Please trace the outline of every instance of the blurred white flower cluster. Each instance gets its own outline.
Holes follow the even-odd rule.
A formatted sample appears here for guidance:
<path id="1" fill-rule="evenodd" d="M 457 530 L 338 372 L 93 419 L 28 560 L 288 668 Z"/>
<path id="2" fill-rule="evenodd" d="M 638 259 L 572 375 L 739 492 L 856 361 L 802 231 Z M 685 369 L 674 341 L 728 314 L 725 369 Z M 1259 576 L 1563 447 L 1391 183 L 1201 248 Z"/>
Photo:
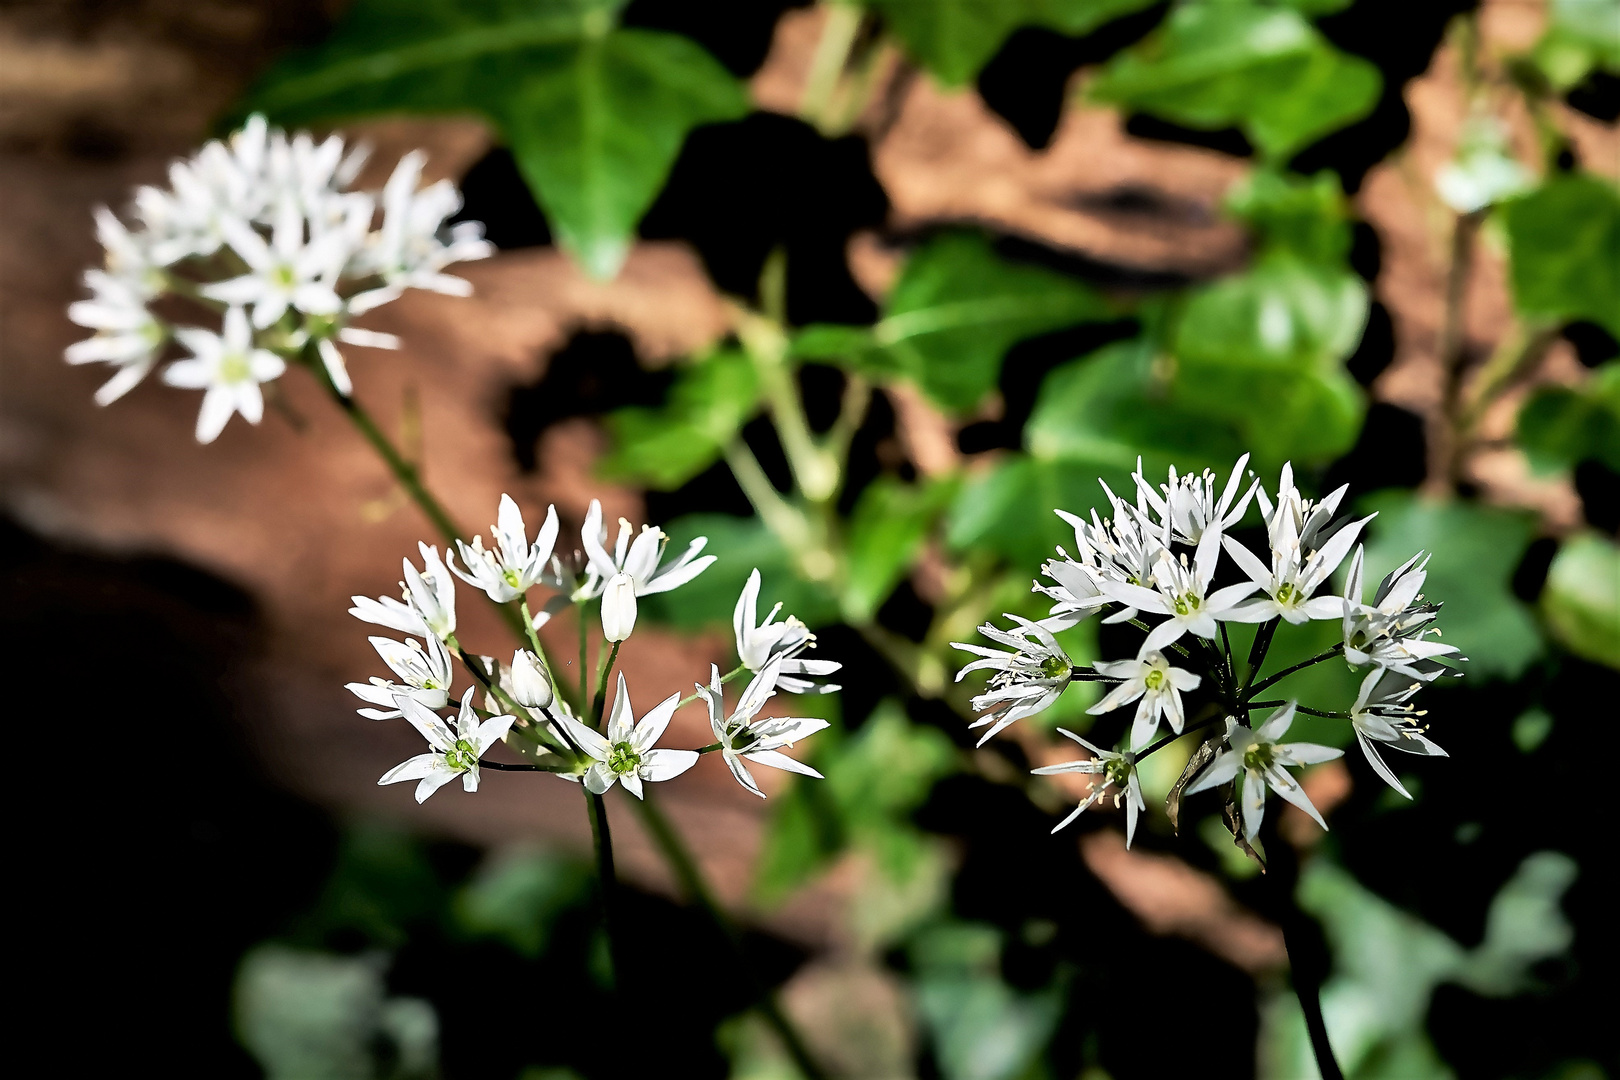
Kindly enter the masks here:
<path id="1" fill-rule="evenodd" d="M 697 577 L 715 562 L 699 536 L 672 562 L 664 559 L 670 538 L 660 529 L 646 525 L 638 532 L 623 518 L 611 552 L 600 504 L 593 500 L 584 518 L 578 551 L 558 551 L 559 519 L 553 506 L 532 540 L 515 499 L 502 495 L 490 547 L 478 537 L 442 558 L 437 548 L 420 544 L 421 567 L 405 559 L 400 598 L 355 596 L 350 615 L 409 636 L 404 642 L 380 636 L 369 639 L 394 676 L 347 685 L 367 705 L 359 714 L 379 720 L 403 717 L 425 737 L 432 748 L 384 774 L 381 784 L 417 779 L 418 802 L 458 775 L 467 791 L 476 791 L 484 752 L 503 739 L 525 759 L 524 768 L 554 773 L 600 795 L 617 783 L 639 798 L 645 783 L 669 780 L 691 768 L 703 753 L 718 752 L 743 788 L 764 798 L 745 762 L 818 777 L 817 771 L 780 751 L 828 725 L 821 718 L 761 716 L 761 710 L 777 691 L 827 693 L 839 687 L 814 681 L 839 670 L 840 664 L 802 655 L 815 646 L 815 636 L 795 617 L 776 622 L 780 604 L 756 624 L 760 574 L 753 570 L 737 602 L 734 622 L 738 665 L 724 677 L 716 666 L 685 700 L 673 694 L 636 719 L 625 674 L 618 672 L 611 710 L 606 709 L 607 680 L 637 620 L 637 597 L 672 591 Z M 508 664 L 466 651 L 457 636 L 456 577 L 520 616 L 527 640 Z M 535 630 L 570 608 L 580 622 L 577 677 L 561 682 Z M 702 699 L 715 741 L 699 750 L 657 746 L 679 708 Z M 463 693 L 454 725 L 439 713 L 453 705 L 453 661 L 460 660 L 475 684 Z M 589 686 L 587 634 L 593 613 L 602 633 L 595 657 L 597 688 Z M 734 706 L 726 708 L 724 684 L 747 673 L 752 676 Z M 536 616 L 530 613 L 529 592 L 543 586 L 555 591 Z M 473 702 L 481 689 L 485 707 Z"/>
<path id="2" fill-rule="evenodd" d="M 1118 750 L 1105 750 L 1066 730 L 1092 757 L 1034 770 L 1039 774 L 1082 773 L 1094 776 L 1089 795 L 1057 828 L 1110 792 L 1126 806 L 1128 838 L 1144 805 L 1135 772 L 1139 761 L 1188 731 L 1220 725 L 1213 742 L 1180 784 L 1188 794 L 1228 784 L 1247 841 L 1257 836 L 1269 790 L 1322 821 L 1289 769 L 1337 758 L 1343 751 L 1311 743 L 1280 743 L 1298 713 L 1347 720 L 1373 770 L 1402 794 L 1408 794 L 1380 755 L 1382 748 L 1438 757 L 1446 754 L 1426 736 L 1421 713 L 1408 703 L 1422 684 L 1457 671 L 1447 663 L 1463 659 L 1431 626 L 1440 606 L 1423 602 L 1426 558 L 1420 553 L 1385 577 L 1369 604 L 1363 601 L 1363 551 L 1356 543 L 1368 520 L 1337 515 L 1346 487 L 1314 501 L 1301 495 L 1286 464 L 1274 499 L 1255 479 L 1244 485 L 1245 454 L 1222 485 L 1214 474 L 1180 475 L 1172 467 L 1167 483 L 1156 486 L 1135 472 L 1136 499 L 1128 503 L 1103 484 L 1113 515 L 1084 518 L 1057 511 L 1074 529 L 1075 549 L 1045 563 L 1033 589 L 1053 602 L 1048 617 L 1035 621 L 1010 614 L 1011 628 L 979 627 L 1000 649 L 957 642 L 976 658 L 957 674 L 992 670 L 989 687 L 972 701 L 987 738 L 1051 706 L 1077 679 L 1113 684 L 1088 712 L 1099 716 L 1135 703 L 1135 714 Z M 1261 692 L 1300 668 L 1339 657 L 1366 673 L 1357 700 L 1348 708 L 1330 712 L 1289 701 L 1258 701 Z M 1145 631 L 1135 658 L 1076 665 L 1054 636 L 1096 614 L 1106 623 L 1130 622 Z M 1260 679 L 1267 651 L 1280 625 L 1340 621 L 1343 640 L 1323 653 Z M 1268 550 L 1253 552 L 1236 537 L 1252 504 L 1258 507 Z M 1232 650 L 1227 623 L 1257 624 L 1246 666 Z M 1343 595 L 1333 594 L 1331 578 L 1351 558 Z M 1263 708 L 1276 710 L 1256 725 L 1249 714 Z"/>
<path id="3" fill-rule="evenodd" d="M 452 263 L 486 257 L 493 252 L 477 222 L 446 223 L 461 207 L 460 193 L 447 179 L 421 187 L 423 155 L 414 151 L 401 159 L 381 193 L 351 190 L 368 153 L 335 135 L 318 142 L 306 132 L 289 136 L 256 115 L 227 140 L 210 142 L 190 158 L 171 163 L 167 187 L 138 187 L 126 220 L 103 207 L 96 211 L 97 235 L 105 250 L 105 267 L 84 274 L 91 297 L 69 306 L 71 321 L 96 333 L 65 351 L 69 364 L 108 363 L 117 369 L 95 396 L 105 406 L 128 392 L 177 346 L 184 353 L 161 374 L 169 385 L 206 390 L 195 433 L 200 442 L 211 442 L 236 412 L 256 424 L 264 412 L 263 385 L 280 377 L 289 362 L 318 363 L 335 390 L 347 397 L 353 389 L 338 343 L 397 349 L 397 338 L 350 325 L 350 320 L 416 287 L 463 297 L 472 291 L 468 282 L 443 272 Z"/>

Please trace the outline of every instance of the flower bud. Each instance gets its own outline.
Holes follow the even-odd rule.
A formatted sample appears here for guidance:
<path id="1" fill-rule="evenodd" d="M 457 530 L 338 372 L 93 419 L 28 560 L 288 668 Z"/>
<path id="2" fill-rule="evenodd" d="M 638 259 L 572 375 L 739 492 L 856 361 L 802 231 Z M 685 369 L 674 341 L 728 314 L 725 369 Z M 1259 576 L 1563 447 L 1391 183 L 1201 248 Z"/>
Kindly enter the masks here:
<path id="1" fill-rule="evenodd" d="M 616 644 L 626 640 L 633 630 L 637 615 L 637 604 L 634 581 L 629 574 L 620 572 L 608 581 L 601 598 L 601 612 L 604 635 L 607 641 Z"/>
<path id="2" fill-rule="evenodd" d="M 511 697 L 527 709 L 547 709 L 555 699 L 553 689 L 537 657 L 528 650 L 518 650 L 514 655 L 511 668 Z"/>

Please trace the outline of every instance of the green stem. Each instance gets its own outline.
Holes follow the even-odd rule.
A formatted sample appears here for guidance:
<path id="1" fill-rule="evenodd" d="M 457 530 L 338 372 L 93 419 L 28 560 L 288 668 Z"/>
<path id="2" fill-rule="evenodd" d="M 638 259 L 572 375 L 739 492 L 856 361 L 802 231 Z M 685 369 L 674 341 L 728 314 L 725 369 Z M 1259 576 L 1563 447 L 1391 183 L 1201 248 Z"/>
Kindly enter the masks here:
<path id="1" fill-rule="evenodd" d="M 1179 733 L 1173 732 L 1161 738 L 1143 750 L 1135 754 L 1135 760 L 1139 762 L 1166 746 L 1188 734 L 1209 726 L 1224 718 L 1225 713 L 1219 713 L 1213 717 L 1188 725 Z"/>
<path id="2" fill-rule="evenodd" d="M 305 349 L 303 361 L 315 374 L 329 395 L 385 463 L 397 481 L 432 524 L 445 543 L 447 558 L 464 534 L 443 507 L 422 482 L 420 470 L 401 453 L 357 399 L 340 392 L 310 346 Z M 512 629 L 522 635 L 521 616 L 508 605 L 496 604 L 497 609 Z"/>
<path id="3" fill-rule="evenodd" d="M 607 655 L 598 678 L 598 683 L 590 716 L 593 726 L 600 727 L 603 716 L 609 676 L 613 668 L 622 643 L 614 642 L 610 651 Z"/>
<path id="4" fill-rule="evenodd" d="M 1284 669 L 1253 685 L 1252 690 L 1246 686 L 1244 696 L 1246 700 L 1251 694 L 1258 694 L 1288 676 L 1302 669 L 1324 661 L 1342 653 L 1345 647 L 1342 642 L 1319 654 Z"/>
<path id="5" fill-rule="evenodd" d="M 723 676 L 720 681 L 722 685 L 730 682 L 749 669 L 739 664 L 739 666 Z M 680 700 L 675 707 L 677 711 L 696 700 L 700 695 L 695 692 Z"/>
<path id="6" fill-rule="evenodd" d="M 578 661 L 579 675 L 578 708 L 583 719 L 589 724 L 590 718 L 586 710 L 589 699 L 588 678 L 588 616 L 587 602 L 583 601 L 577 604 L 579 657 Z"/>
<path id="7" fill-rule="evenodd" d="M 1280 619 L 1273 619 L 1261 625 L 1252 644 L 1248 660 L 1249 670 L 1238 696 L 1240 700 L 1245 701 L 1257 690 L 1251 691 L 1251 687 L 1265 659 L 1279 623 Z"/>
<path id="8" fill-rule="evenodd" d="M 642 819 L 653 839 L 675 871 L 683 890 L 694 903 L 701 908 L 728 941 L 743 973 L 751 985 L 760 1014 L 776 1033 L 800 1070 L 810 1080 L 824 1080 L 827 1074 L 814 1059 L 796 1028 L 781 1009 L 773 992 L 761 985 L 747 961 L 740 933 L 716 900 L 699 866 L 667 817 L 649 798 L 636 803 Z"/>
<path id="9" fill-rule="evenodd" d="M 608 939 L 612 970 L 611 984 L 617 990 L 626 974 L 615 929 L 618 898 L 612 839 L 603 796 L 585 790 L 596 860 L 604 929 Z"/>

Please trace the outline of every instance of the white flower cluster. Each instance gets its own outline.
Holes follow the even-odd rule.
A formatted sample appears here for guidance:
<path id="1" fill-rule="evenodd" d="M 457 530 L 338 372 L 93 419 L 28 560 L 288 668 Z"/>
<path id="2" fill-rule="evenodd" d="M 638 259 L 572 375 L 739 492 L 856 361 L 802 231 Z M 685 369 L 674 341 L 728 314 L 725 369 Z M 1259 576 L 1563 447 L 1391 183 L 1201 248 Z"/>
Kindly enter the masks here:
<path id="1" fill-rule="evenodd" d="M 582 692 L 570 703 L 534 633 L 504 668 L 494 657 L 468 655 L 457 638 L 456 577 L 477 588 L 496 604 L 514 608 L 534 631 L 571 606 L 583 623 L 597 604 L 607 671 L 637 622 L 637 597 L 673 590 L 695 578 L 716 561 L 699 536 L 674 561 L 664 562 L 669 537 L 657 527 L 645 526 L 638 533 L 623 518 L 611 553 L 600 504 L 592 500 L 580 536 L 581 551 L 557 552 L 560 525 L 554 506 L 532 541 L 517 503 L 503 493 L 489 547 L 478 536 L 441 560 L 438 548 L 420 544 L 421 568 L 404 559 L 401 598 L 353 596 L 352 616 L 409 635 L 405 642 L 378 636 L 369 639 L 394 676 L 346 686 L 369 706 L 357 711 L 370 719 L 406 718 L 433 747 L 383 775 L 380 784 L 418 779 L 418 802 L 459 774 L 467 791 L 476 791 L 483 754 L 495 743 L 521 732 L 543 770 L 577 782 L 598 796 L 617 783 L 640 798 L 643 784 L 671 779 L 692 767 L 703 753 L 718 752 L 743 788 L 764 798 L 745 761 L 815 777 L 821 774 L 780 751 L 828 725 L 822 718 L 759 716 L 778 689 L 793 693 L 828 693 L 839 687 L 814 681 L 838 671 L 841 664 L 805 657 L 816 638 L 798 618 L 776 621 L 780 604 L 758 623 L 759 571 L 751 573 L 734 610 L 737 667 L 723 678 L 716 666 L 687 700 L 673 694 L 636 720 L 626 677 L 619 672 L 612 708 L 599 731 L 605 685 L 592 704 Z M 697 751 L 656 746 L 679 707 L 702 698 L 716 742 Z M 460 658 L 477 684 L 462 695 L 455 729 L 438 712 L 453 702 L 453 658 Z M 753 677 L 728 713 L 724 683 L 747 672 Z M 541 585 L 556 590 L 537 615 L 530 615 L 528 593 Z M 478 688 L 486 692 L 485 710 L 472 704 Z"/>
<path id="2" fill-rule="evenodd" d="M 1129 837 L 1143 804 L 1135 773 L 1137 761 L 1185 732 L 1224 720 L 1219 752 L 1185 790 L 1188 794 L 1242 779 L 1239 806 L 1247 839 L 1258 834 L 1268 789 L 1322 820 L 1287 769 L 1340 757 L 1343 751 L 1308 743 L 1279 743 L 1298 711 L 1347 719 L 1370 764 L 1394 789 L 1407 794 L 1378 752 L 1380 747 L 1445 756 L 1426 735 L 1410 699 L 1421 685 L 1454 670 L 1441 660 L 1463 660 L 1430 626 L 1440 608 L 1419 596 L 1427 561 L 1420 553 L 1385 578 L 1369 605 L 1363 602 L 1363 551 L 1356 543 L 1369 518 L 1336 517 L 1345 487 L 1316 502 L 1301 495 L 1286 464 L 1274 500 L 1255 478 L 1244 488 L 1245 454 L 1222 486 L 1214 474 L 1180 475 L 1172 467 L 1167 483 L 1155 486 L 1135 472 L 1135 502 L 1124 501 L 1104 484 L 1113 516 L 1084 518 L 1056 511 L 1074 530 L 1075 554 L 1060 548 L 1033 589 L 1053 601 L 1048 617 L 1035 621 L 1009 614 L 1013 627 L 980 626 L 980 632 L 1003 649 L 960 643 L 954 646 L 977 657 L 957 674 L 991 670 L 990 686 L 971 703 L 983 716 L 972 726 L 988 728 L 980 744 L 1013 723 L 1047 709 L 1074 680 L 1110 682 L 1113 687 L 1087 712 L 1102 715 L 1136 702 L 1134 718 L 1122 748 L 1105 751 L 1064 730 L 1091 751 L 1091 758 L 1034 770 L 1042 774 L 1078 772 L 1097 776 L 1090 795 L 1059 829 L 1111 789 L 1127 805 Z M 1285 673 L 1257 682 L 1258 665 L 1241 682 L 1222 622 L 1258 624 L 1256 666 L 1281 623 L 1300 624 L 1314 620 L 1340 620 L 1344 640 L 1309 664 L 1341 654 L 1353 668 L 1370 668 L 1349 711 L 1325 712 L 1286 702 L 1256 728 L 1249 724 L 1256 694 Z M 1054 636 L 1095 614 L 1108 623 L 1131 622 L 1147 630 L 1136 657 L 1081 667 L 1072 662 Z M 1251 503 L 1258 507 L 1270 549 L 1263 555 L 1250 551 L 1230 533 L 1242 524 Z M 1203 687 L 1208 692 L 1207 717 L 1190 723 L 1183 696 Z M 1330 579 L 1355 547 L 1343 595 L 1332 594 Z M 1228 566 L 1240 580 L 1216 589 L 1216 576 Z M 1166 723 L 1172 735 L 1155 743 Z"/>
<path id="3" fill-rule="evenodd" d="M 161 377 L 172 386 L 206 390 L 195 433 L 200 442 L 212 442 L 235 412 L 256 424 L 264 413 L 262 385 L 281 376 L 288 362 L 319 362 L 335 389 L 346 396 L 353 390 L 338 343 L 397 349 L 397 338 L 349 325 L 352 318 L 397 298 L 408 287 L 462 296 L 471 294 L 468 282 L 442 272 L 451 263 L 486 257 L 493 252 L 477 222 L 444 223 L 461 208 L 461 195 L 447 179 L 421 188 L 422 153 L 405 154 L 380 193 L 350 190 L 368 153 L 333 134 L 319 143 L 308 132 L 289 136 L 256 115 L 226 141 L 210 141 L 195 156 L 170 164 L 168 187 L 142 186 L 136 192 L 127 223 L 103 206 L 96 211 L 97 235 L 105 250 L 105 268 L 86 271 L 84 280 L 93 297 L 70 305 L 69 318 L 96 334 L 65 351 L 68 363 L 108 362 L 118 370 L 96 393 L 97 403 L 107 405 L 133 389 L 176 344 L 190 354 L 165 367 Z M 189 309 L 212 326 L 176 324 L 169 313 Z"/>

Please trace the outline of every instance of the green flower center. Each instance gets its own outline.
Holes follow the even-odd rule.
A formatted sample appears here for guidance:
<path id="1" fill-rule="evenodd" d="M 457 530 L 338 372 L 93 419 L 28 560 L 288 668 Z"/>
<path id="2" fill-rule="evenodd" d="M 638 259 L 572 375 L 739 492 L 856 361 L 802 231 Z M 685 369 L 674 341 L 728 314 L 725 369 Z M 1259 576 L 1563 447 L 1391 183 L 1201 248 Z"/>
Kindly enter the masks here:
<path id="1" fill-rule="evenodd" d="M 1044 678 L 1055 680 L 1067 676 L 1071 668 L 1071 664 L 1065 657 L 1057 656 L 1051 656 L 1043 660 L 1040 666 L 1040 670 Z"/>
<path id="2" fill-rule="evenodd" d="M 515 570 L 508 568 L 503 573 L 503 578 L 506 584 L 514 588 L 519 587 L 519 575 Z"/>
<path id="3" fill-rule="evenodd" d="M 1245 750 L 1243 756 L 1244 769 L 1256 771 L 1264 771 L 1270 768 L 1274 761 L 1274 747 L 1268 743 L 1256 743 Z"/>
<path id="4" fill-rule="evenodd" d="M 633 771 L 640 765 L 641 757 L 628 742 L 620 742 L 613 745 L 607 761 L 608 768 L 616 775 L 622 775 Z"/>
<path id="5" fill-rule="evenodd" d="M 252 371 L 247 355 L 243 353 L 228 352 L 224 354 L 220 361 L 219 374 L 221 381 L 229 383 L 236 383 L 248 381 L 252 378 Z"/>
<path id="6" fill-rule="evenodd" d="M 1144 682 L 1147 689 L 1152 690 L 1158 690 L 1166 683 L 1166 675 L 1161 669 L 1153 669 L 1145 677 Z"/>
<path id="7" fill-rule="evenodd" d="M 1104 766 L 1104 773 L 1108 783 L 1122 789 L 1126 786 L 1133 767 L 1123 758 L 1110 758 Z"/>
<path id="8" fill-rule="evenodd" d="M 1190 594 L 1176 597 L 1173 603 L 1175 614 L 1179 616 L 1184 616 L 1198 609 L 1200 602 L 1198 597 Z"/>
<path id="9" fill-rule="evenodd" d="M 1287 604 L 1295 597 L 1296 593 L 1295 586 L 1290 583 L 1283 583 L 1278 589 L 1276 595 L 1276 599 L 1278 603 Z"/>
<path id="10" fill-rule="evenodd" d="M 285 288 L 290 288 L 296 284 L 296 271 L 292 265 L 279 265 L 271 273 L 272 280 L 277 284 Z"/>
<path id="11" fill-rule="evenodd" d="M 453 749 L 445 754 L 446 764 L 452 769 L 458 772 L 463 772 L 472 768 L 477 763 L 477 754 L 475 749 L 466 739 L 458 739 Z"/>

